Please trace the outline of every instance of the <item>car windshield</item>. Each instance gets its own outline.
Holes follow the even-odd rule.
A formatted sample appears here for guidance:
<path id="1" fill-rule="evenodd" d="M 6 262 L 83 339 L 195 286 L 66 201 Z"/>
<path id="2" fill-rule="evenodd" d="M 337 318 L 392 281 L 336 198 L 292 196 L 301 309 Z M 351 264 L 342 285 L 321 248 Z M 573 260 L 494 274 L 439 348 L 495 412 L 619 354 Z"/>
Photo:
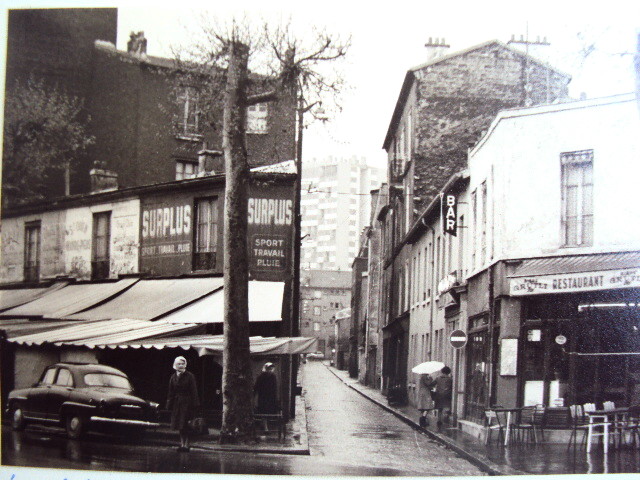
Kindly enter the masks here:
<path id="1" fill-rule="evenodd" d="M 130 390 L 132 389 L 131 385 L 126 377 L 107 373 L 88 373 L 83 376 L 86 386 L 92 386 L 116 388 Z"/>

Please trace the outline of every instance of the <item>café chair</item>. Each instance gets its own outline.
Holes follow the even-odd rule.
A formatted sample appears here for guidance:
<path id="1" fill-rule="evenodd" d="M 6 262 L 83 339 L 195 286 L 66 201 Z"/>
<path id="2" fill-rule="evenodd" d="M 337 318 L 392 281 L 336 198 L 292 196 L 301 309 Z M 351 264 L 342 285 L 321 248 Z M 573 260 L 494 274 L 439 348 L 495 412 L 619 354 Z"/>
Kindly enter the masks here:
<path id="1" fill-rule="evenodd" d="M 516 433 L 516 436 L 519 441 L 529 441 L 533 443 L 538 443 L 538 438 L 542 438 L 542 429 L 541 429 L 544 411 L 544 407 L 541 405 L 523 406 L 519 413 L 519 421 L 512 427 Z"/>
<path id="2" fill-rule="evenodd" d="M 490 442 L 491 434 L 494 431 L 498 431 L 498 438 L 497 440 L 499 444 L 504 443 L 504 429 L 506 425 L 506 417 L 504 416 L 504 412 L 497 412 L 491 409 L 488 409 L 484 411 L 487 423 L 487 433 L 485 443 L 487 446 Z"/>

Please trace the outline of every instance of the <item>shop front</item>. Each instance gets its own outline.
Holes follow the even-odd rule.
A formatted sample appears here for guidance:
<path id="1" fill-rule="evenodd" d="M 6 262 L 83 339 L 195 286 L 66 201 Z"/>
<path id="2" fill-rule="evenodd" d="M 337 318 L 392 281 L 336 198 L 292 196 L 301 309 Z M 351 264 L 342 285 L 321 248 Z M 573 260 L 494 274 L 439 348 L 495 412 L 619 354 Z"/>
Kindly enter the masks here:
<path id="1" fill-rule="evenodd" d="M 640 274 L 640 268 L 609 268 L 635 264 L 638 258 L 636 253 L 567 257 L 541 260 L 537 259 L 523 261 L 509 278 L 510 295 L 521 299 L 522 317 L 518 351 L 519 391 L 519 403 L 523 405 L 568 406 L 576 404 L 594 403 L 600 408 L 605 401 L 614 402 L 616 406 L 640 405 Z M 569 270 L 569 273 L 554 273 L 559 269 Z"/>

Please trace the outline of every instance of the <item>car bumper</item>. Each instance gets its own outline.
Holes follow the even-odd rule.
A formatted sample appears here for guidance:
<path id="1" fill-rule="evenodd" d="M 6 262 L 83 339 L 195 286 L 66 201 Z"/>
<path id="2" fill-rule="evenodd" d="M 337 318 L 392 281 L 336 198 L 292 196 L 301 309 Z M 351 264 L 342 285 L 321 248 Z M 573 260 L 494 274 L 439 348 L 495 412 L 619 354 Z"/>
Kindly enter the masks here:
<path id="1" fill-rule="evenodd" d="M 144 427 L 159 427 L 160 423 L 156 422 L 152 422 L 139 420 L 111 418 L 107 417 L 93 416 L 90 418 L 91 422 L 97 422 L 114 424 L 125 425 L 137 426 Z"/>

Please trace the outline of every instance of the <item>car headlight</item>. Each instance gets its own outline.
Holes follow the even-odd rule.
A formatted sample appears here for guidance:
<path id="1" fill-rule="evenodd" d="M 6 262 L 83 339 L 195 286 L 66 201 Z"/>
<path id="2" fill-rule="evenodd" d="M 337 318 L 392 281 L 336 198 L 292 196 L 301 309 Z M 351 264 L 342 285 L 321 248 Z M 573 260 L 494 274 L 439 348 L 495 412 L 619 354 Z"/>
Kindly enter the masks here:
<path id="1" fill-rule="evenodd" d="M 149 402 L 149 406 L 154 410 L 159 410 L 160 404 L 155 402 Z"/>

